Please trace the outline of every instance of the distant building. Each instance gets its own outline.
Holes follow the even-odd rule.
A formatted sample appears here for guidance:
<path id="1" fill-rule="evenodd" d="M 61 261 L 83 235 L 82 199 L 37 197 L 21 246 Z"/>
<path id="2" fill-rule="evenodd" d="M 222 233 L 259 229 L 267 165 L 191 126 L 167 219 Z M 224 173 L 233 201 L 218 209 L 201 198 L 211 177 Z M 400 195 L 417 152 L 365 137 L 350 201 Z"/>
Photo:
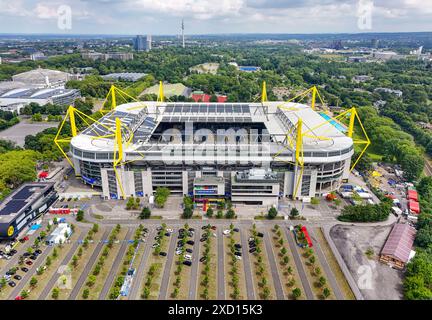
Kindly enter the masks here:
<path id="1" fill-rule="evenodd" d="M 146 42 L 144 36 L 140 35 L 137 35 L 133 40 L 133 44 L 134 50 L 139 51 L 144 51 L 146 48 Z"/>
<path id="2" fill-rule="evenodd" d="M 31 54 L 30 57 L 31 60 L 34 61 L 46 60 L 47 58 L 43 52 L 38 52 Z"/>
<path id="3" fill-rule="evenodd" d="M 151 50 L 152 48 L 152 37 L 151 35 L 147 35 L 146 42 L 146 50 L 147 52 Z"/>
<path id="4" fill-rule="evenodd" d="M 365 82 L 373 79 L 373 77 L 366 75 L 358 75 L 353 77 L 353 81 L 356 82 L 360 83 L 361 82 Z"/>
<path id="5" fill-rule="evenodd" d="M 211 95 L 207 94 L 206 94 L 202 91 L 194 91 L 191 96 L 192 99 L 196 102 L 210 102 L 211 98 Z M 227 101 L 227 96 L 223 95 L 216 95 L 218 104 L 219 103 L 223 103 Z"/>
<path id="6" fill-rule="evenodd" d="M 39 68 L 12 76 L 13 81 L 22 83 L 28 86 L 42 88 L 49 88 L 64 87 L 66 82 L 72 79 L 72 75 L 69 73 L 57 70 L 43 69 L 39 67 Z"/>
<path id="7" fill-rule="evenodd" d="M 81 55 L 83 59 L 87 59 L 95 61 L 100 59 L 106 61 L 109 59 L 120 60 L 125 61 L 129 60 L 133 60 L 133 53 L 123 52 L 104 53 L 92 52 L 83 52 Z"/>
<path id="8" fill-rule="evenodd" d="M 0 109 L 19 112 L 21 108 L 30 103 L 36 103 L 42 106 L 48 104 L 48 103 L 60 105 L 73 105 L 75 100 L 81 96 L 79 90 L 75 89 L 51 88 L 44 89 L 28 87 L 21 87 L 19 88 L 10 90 L 3 92 L 0 91 Z"/>
<path id="9" fill-rule="evenodd" d="M 391 51 L 376 51 L 372 53 L 372 57 L 378 60 L 386 61 L 394 59 L 399 59 L 403 57 L 395 52 Z"/>
<path id="10" fill-rule="evenodd" d="M 400 270 L 404 269 L 409 260 L 412 255 L 411 253 L 416 233 L 416 229 L 412 227 L 408 224 L 404 224 L 396 223 L 390 233 L 388 238 L 380 254 L 380 262 L 390 265 L 390 266 Z"/>
<path id="11" fill-rule="evenodd" d="M 350 56 L 352 57 L 348 57 L 347 60 L 349 62 L 360 63 L 367 62 L 367 57 L 359 56 Z"/>
<path id="12" fill-rule="evenodd" d="M 238 66 L 238 68 L 240 71 L 247 72 L 257 72 L 261 70 L 261 67 L 257 66 Z"/>
<path id="13" fill-rule="evenodd" d="M 101 76 L 105 80 L 121 80 L 126 81 L 135 82 L 141 78 L 147 75 L 146 73 L 141 73 L 126 72 L 122 73 L 113 73 Z"/>
<path id="14" fill-rule="evenodd" d="M 388 88 L 375 88 L 374 91 L 377 92 L 382 92 L 390 94 L 393 94 L 400 98 L 403 96 L 403 92 L 400 90 L 396 90 Z"/>

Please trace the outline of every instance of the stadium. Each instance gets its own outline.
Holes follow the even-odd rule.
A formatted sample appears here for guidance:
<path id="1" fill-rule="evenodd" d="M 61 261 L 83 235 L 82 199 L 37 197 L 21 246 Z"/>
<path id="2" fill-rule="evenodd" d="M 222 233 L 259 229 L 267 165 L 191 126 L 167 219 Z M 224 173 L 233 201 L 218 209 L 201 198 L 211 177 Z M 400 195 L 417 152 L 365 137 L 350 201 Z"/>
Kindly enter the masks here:
<path id="1" fill-rule="evenodd" d="M 354 107 L 333 118 L 324 111 L 315 111 L 315 96 L 319 94 L 315 86 L 301 94 L 305 96 L 312 92 L 312 106 L 294 102 L 268 101 L 264 83 L 260 102 L 242 103 L 193 103 L 164 101 L 162 83 L 158 101 L 137 101 L 116 105 L 115 88 L 111 89 L 111 109 L 99 120 L 93 119 L 70 107 L 58 133 L 69 118 L 72 130 L 72 138 L 66 139 L 55 138 L 58 147 L 63 142 L 70 142 L 70 149 L 65 155 L 82 181 L 94 187 L 101 188 L 104 198 L 119 199 L 134 196 L 149 196 L 159 187 L 168 187 L 172 194 L 193 196 L 195 203 L 222 201 L 228 199 L 235 203 L 262 205 L 274 205 L 282 196 L 296 199 L 319 196 L 337 190 L 343 181 L 347 179 L 358 159 L 353 159 L 355 143 L 364 144 L 363 153 L 370 142 L 365 131 L 362 140 L 354 139 L 354 128 L 364 129 Z M 93 122 L 79 133 L 75 124 L 76 118 L 82 118 L 86 123 Z"/>

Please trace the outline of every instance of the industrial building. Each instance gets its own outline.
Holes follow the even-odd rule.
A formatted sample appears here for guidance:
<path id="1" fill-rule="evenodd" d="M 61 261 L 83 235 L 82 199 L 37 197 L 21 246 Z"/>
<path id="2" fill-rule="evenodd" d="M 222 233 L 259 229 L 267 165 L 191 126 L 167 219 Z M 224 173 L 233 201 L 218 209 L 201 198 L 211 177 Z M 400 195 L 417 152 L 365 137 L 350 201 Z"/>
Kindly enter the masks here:
<path id="1" fill-rule="evenodd" d="M 21 87 L 16 89 L 0 91 L 0 109 L 6 111 L 19 112 L 24 106 L 30 103 L 36 103 L 42 106 L 49 103 L 60 105 L 73 105 L 75 100 L 81 96 L 80 91 L 76 89 L 70 89 L 54 88 L 42 89 L 31 87 Z"/>
<path id="2" fill-rule="evenodd" d="M 397 269 L 403 270 L 409 260 L 412 256 L 412 248 L 414 241 L 416 233 L 416 229 L 408 224 L 396 223 L 392 229 L 386 242 L 380 254 L 380 262 L 385 263 Z"/>
<path id="3" fill-rule="evenodd" d="M 106 61 L 110 59 L 119 60 L 124 61 L 133 60 L 133 53 L 123 52 L 104 53 L 92 52 L 83 52 L 81 55 L 83 59 L 87 59 L 95 61 L 100 59 Z"/>
<path id="4" fill-rule="evenodd" d="M 74 76 L 69 73 L 56 70 L 45 69 L 39 68 L 30 71 L 17 74 L 12 76 L 13 82 L 19 82 L 27 86 L 39 88 L 63 88 L 67 81 L 72 80 Z"/>
<path id="5" fill-rule="evenodd" d="M 17 189 L 4 200 L 0 204 L 0 239 L 10 239 L 16 237 L 29 223 L 48 210 L 51 205 L 57 198 L 57 194 L 54 188 L 54 183 L 48 182 L 39 182 L 37 183 L 28 183 L 23 185 Z"/>
<path id="6" fill-rule="evenodd" d="M 336 119 L 322 112 L 314 111 L 314 101 L 312 106 L 290 102 L 268 102 L 265 94 L 262 103 L 187 103 L 156 101 L 135 102 L 118 105 L 98 121 L 80 133 L 72 134 L 68 159 L 83 182 L 102 189 L 104 198 L 121 198 L 150 195 L 159 187 L 168 187 L 173 194 L 194 196 L 196 202 L 216 202 L 226 198 L 238 203 L 271 205 L 277 203 L 280 197 L 298 198 L 319 196 L 337 190 L 344 179 L 347 179 L 356 161 L 351 161 L 354 151 L 353 127 L 357 115 L 354 108 L 344 112 Z M 347 127 L 339 121 L 344 115 L 350 123 Z M 370 143 L 366 135 L 367 141 L 363 141 L 367 147 Z"/>

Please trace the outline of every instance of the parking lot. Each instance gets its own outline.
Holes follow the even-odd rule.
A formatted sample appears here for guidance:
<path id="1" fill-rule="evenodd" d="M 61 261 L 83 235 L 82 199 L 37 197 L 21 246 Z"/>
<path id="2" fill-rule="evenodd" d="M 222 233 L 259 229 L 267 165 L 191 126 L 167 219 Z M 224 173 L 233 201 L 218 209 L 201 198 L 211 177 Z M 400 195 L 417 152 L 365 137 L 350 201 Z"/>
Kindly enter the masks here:
<path id="1" fill-rule="evenodd" d="M 2 299 L 14 299 L 22 296 L 23 291 L 28 292 L 21 298 L 32 299 L 219 299 L 323 299 L 322 290 L 327 287 L 331 293 L 328 299 L 346 299 L 350 296 L 342 292 L 328 262 L 331 258 L 321 247 L 325 245 L 319 237 L 314 237 L 316 258 L 313 267 L 304 256 L 304 250 L 298 247 L 287 223 L 283 221 L 260 221 L 254 227 L 252 222 L 211 220 L 209 228 L 207 221 L 177 221 L 164 223 L 148 223 L 119 226 L 104 224 L 99 227 L 97 232 L 90 232 L 91 224 L 79 224 L 70 242 L 61 247 L 40 245 L 40 252 L 34 261 L 29 255 L 27 261 L 33 261 L 32 266 L 18 265 L 18 256 L 26 254 L 40 232 L 34 234 L 28 241 L 21 243 L 11 260 L 2 261 L 1 276 L 11 272 L 0 294 Z M 327 280 L 321 286 L 315 273 L 317 265 L 321 270 L 321 274 Z M 311 232 L 319 232 L 319 227 L 311 227 Z M 133 241 L 138 239 L 140 244 L 135 247 Z M 15 281 L 15 286 L 8 285 L 9 281 Z M 22 279 L 11 279 L 18 274 Z M 37 268 L 45 268 L 42 274 Z M 29 270 L 22 271 L 23 266 Z"/>

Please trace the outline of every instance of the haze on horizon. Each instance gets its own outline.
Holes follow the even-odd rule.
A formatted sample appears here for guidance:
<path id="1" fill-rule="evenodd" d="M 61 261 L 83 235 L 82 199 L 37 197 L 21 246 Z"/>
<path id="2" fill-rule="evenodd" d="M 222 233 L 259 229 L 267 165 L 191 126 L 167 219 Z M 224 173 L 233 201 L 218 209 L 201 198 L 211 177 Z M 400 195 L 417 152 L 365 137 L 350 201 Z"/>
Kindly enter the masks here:
<path id="1" fill-rule="evenodd" d="M 28 0 L 0 0 L 0 33 L 38 33 L 61 34 L 151 34 L 155 35 L 166 34 L 179 34 L 181 19 L 185 19 L 185 34 L 258 33 L 332 33 L 385 32 L 409 32 L 432 31 L 432 1 L 418 0 L 217 0 L 85 0 L 44 0 L 40 1 Z M 71 10 L 71 28 L 59 28 L 59 14 L 65 7 Z"/>

